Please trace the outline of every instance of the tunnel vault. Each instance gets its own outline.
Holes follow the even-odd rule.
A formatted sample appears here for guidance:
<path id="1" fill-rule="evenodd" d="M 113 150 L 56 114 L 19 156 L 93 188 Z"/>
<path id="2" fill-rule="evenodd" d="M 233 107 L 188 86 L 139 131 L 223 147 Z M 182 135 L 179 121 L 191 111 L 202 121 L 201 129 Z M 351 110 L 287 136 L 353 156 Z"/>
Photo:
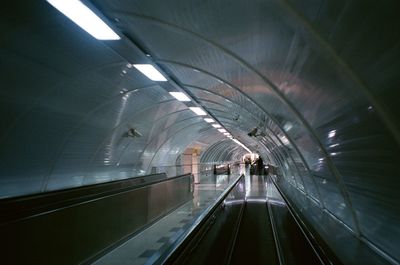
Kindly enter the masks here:
<path id="1" fill-rule="evenodd" d="M 39 193 L 150 174 L 156 168 L 169 171 L 169 175 L 177 174 L 182 168 L 180 156 L 195 143 L 200 143 L 200 163 L 218 163 L 239 161 L 248 151 L 258 153 L 267 161 L 280 169 L 280 187 L 316 228 L 349 233 L 391 264 L 399 264 L 400 231 L 399 162 L 400 126 L 397 95 L 400 55 L 399 50 L 400 32 L 396 1 L 296 1 L 137 1 L 93 0 L 85 2 L 114 29 L 122 39 L 102 42 L 90 36 L 45 1 L 27 1 L 22 5 L 15 3 L 7 5 L 1 12 L 1 80 L 0 197 L 5 198 Z M 176 89 L 183 92 L 234 138 L 227 138 L 209 123 L 189 110 L 190 105 L 177 101 L 168 92 Z M 139 63 L 154 64 L 167 78 L 166 82 L 151 81 L 132 66 Z M 138 135 L 127 134 L 132 128 Z M 248 135 L 255 128 L 257 133 Z"/>

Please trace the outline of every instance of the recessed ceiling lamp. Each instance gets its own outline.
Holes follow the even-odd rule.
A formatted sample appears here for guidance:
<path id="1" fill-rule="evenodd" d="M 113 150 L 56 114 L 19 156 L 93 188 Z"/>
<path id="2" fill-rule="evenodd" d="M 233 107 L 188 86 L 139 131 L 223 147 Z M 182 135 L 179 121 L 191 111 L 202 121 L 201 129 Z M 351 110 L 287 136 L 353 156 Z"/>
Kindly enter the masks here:
<path id="1" fill-rule="evenodd" d="M 228 132 L 224 129 L 222 128 L 217 130 L 220 132 L 223 133 Z"/>
<path id="2" fill-rule="evenodd" d="M 195 113 L 200 116 L 204 116 L 208 114 L 207 113 L 199 107 L 190 107 L 190 111 L 191 110 Z"/>
<path id="3" fill-rule="evenodd" d="M 207 123 L 211 123 L 215 122 L 213 119 L 209 118 L 204 118 L 204 119 Z"/>
<path id="4" fill-rule="evenodd" d="M 333 130 L 329 132 L 328 137 L 331 138 L 335 136 L 336 134 L 336 130 Z"/>
<path id="5" fill-rule="evenodd" d="M 227 136 L 229 136 L 231 134 L 227 132 L 222 133 Z"/>
<path id="6" fill-rule="evenodd" d="M 150 79 L 153 81 L 167 81 L 167 80 L 153 65 L 149 64 L 134 64 L 133 66 L 138 70 L 145 75 Z"/>
<path id="7" fill-rule="evenodd" d="M 221 125 L 217 124 L 213 124 L 211 125 L 215 128 L 221 128 Z"/>
<path id="8" fill-rule="evenodd" d="M 183 93 L 181 92 L 168 92 L 179 101 L 187 102 L 191 101 L 191 99 Z"/>
<path id="9" fill-rule="evenodd" d="M 102 40 L 119 40 L 120 38 L 112 29 L 91 10 L 85 5 L 81 1 L 75 0 L 48 0 L 46 1 L 66 16 L 84 30 L 97 39 Z"/>

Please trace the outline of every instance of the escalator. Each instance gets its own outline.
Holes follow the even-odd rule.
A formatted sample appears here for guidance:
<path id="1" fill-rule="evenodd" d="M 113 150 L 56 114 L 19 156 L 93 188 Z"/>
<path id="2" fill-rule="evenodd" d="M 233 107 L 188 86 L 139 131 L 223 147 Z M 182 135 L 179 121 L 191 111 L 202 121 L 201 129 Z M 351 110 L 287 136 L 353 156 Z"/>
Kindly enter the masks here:
<path id="1" fill-rule="evenodd" d="M 246 202 L 242 219 L 238 234 L 233 251 L 230 263 L 234 265 L 239 264 L 279 264 L 279 262 L 276 250 L 271 224 L 265 203 L 259 202 Z"/>
<path id="2" fill-rule="evenodd" d="M 243 176 L 225 198 L 215 209 L 179 247 L 174 253 L 159 263 L 174 264 L 255 264 L 284 264 L 288 265 L 305 264 L 340 264 L 335 258 L 323 255 L 309 238 L 293 216 L 269 176 L 254 176 Z"/>

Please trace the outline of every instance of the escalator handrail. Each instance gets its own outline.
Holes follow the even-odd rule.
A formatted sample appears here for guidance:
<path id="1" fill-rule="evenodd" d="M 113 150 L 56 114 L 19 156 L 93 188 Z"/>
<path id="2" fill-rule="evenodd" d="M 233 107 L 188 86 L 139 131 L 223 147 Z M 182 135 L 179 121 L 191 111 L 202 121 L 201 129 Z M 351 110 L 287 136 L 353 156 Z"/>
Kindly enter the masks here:
<path id="1" fill-rule="evenodd" d="M 171 177 L 167 177 L 160 179 L 149 181 L 142 181 L 139 183 L 124 186 L 119 184 L 125 181 L 127 182 L 131 182 L 136 179 L 144 180 L 149 177 L 163 174 L 153 174 L 144 176 L 109 182 L 95 184 L 55 191 L 47 192 L 43 193 L 11 198 L 0 200 L 0 207 L 2 214 L 0 214 L 0 224 L 4 225 L 10 222 L 14 222 L 41 214 L 60 210 L 82 204 L 120 195 L 134 190 L 143 188 L 147 186 L 154 185 L 159 183 L 171 181 L 175 179 L 191 176 L 193 175 L 190 173 Z M 102 190 L 101 186 L 107 187 Z"/>
<path id="2" fill-rule="evenodd" d="M 279 238 L 275 224 L 276 224 L 273 216 L 271 204 L 267 202 L 267 208 L 268 214 L 271 224 L 272 231 L 273 233 L 274 241 L 276 249 L 277 255 L 279 262 L 280 265 L 284 265 L 286 264 L 282 250 Z"/>
<path id="3" fill-rule="evenodd" d="M 304 235 L 311 247 L 322 264 L 332 264 L 327 256 L 322 257 L 319 253 L 326 253 L 316 240 L 313 234 L 307 226 L 301 219 L 294 209 L 295 209 L 284 193 L 282 192 L 280 188 L 277 184 L 274 178 L 270 177 L 274 186 L 275 186 L 285 202 L 290 214 L 291 214 L 295 221 L 298 226 Z M 318 247 L 319 251 L 315 248 Z M 309 238 L 311 237 L 312 239 Z"/>

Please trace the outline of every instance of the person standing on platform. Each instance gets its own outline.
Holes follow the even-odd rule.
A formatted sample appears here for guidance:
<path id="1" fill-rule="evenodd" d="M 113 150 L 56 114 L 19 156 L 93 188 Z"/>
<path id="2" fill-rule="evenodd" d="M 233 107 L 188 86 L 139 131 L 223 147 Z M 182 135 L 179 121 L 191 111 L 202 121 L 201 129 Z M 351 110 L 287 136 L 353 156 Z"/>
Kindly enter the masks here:
<path id="1" fill-rule="evenodd" d="M 260 155 L 257 161 L 257 174 L 259 175 L 263 175 L 264 173 L 264 166 L 263 161 L 262 159 Z"/>

